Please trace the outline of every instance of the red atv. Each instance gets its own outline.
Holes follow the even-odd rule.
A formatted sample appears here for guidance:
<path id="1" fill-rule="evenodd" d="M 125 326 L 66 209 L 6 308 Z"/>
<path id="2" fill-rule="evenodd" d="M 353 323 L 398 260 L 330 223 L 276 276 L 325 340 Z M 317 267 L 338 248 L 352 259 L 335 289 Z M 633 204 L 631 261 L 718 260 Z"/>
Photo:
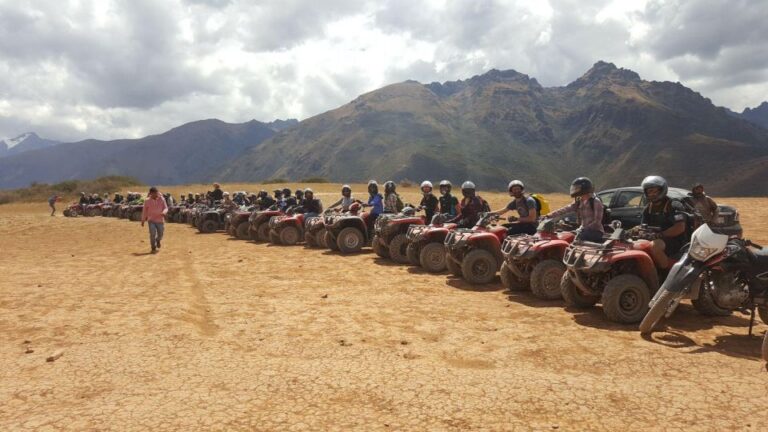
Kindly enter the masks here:
<path id="1" fill-rule="evenodd" d="M 326 243 L 327 231 L 325 227 L 325 217 L 330 216 L 334 211 L 329 209 L 324 212 L 322 216 L 311 218 L 306 222 L 306 227 L 304 233 L 305 246 L 313 248 L 329 248 Z"/>
<path id="2" fill-rule="evenodd" d="M 229 235 L 241 240 L 246 240 L 250 239 L 250 227 L 249 218 L 255 211 L 241 210 L 235 210 L 227 214 L 225 222 L 225 228 Z"/>
<path id="3" fill-rule="evenodd" d="M 446 269 L 446 254 L 444 244 L 444 240 L 450 232 L 457 228 L 457 224 L 453 223 L 448 224 L 444 223 L 448 216 L 441 214 L 436 214 L 433 218 L 430 225 L 411 225 L 406 234 L 406 255 L 410 264 L 415 265 L 419 265 L 431 273 L 440 273 Z"/>
<path id="4" fill-rule="evenodd" d="M 266 210 L 253 212 L 249 217 L 249 222 L 250 238 L 262 242 L 267 242 L 270 240 L 269 233 L 270 231 L 269 222 L 272 217 L 281 216 L 285 214 L 283 211 L 276 209 L 270 209 Z"/>
<path id="5" fill-rule="evenodd" d="M 563 256 L 566 249 L 573 241 L 576 234 L 570 231 L 557 230 L 557 225 L 551 218 L 540 221 L 535 235 L 522 234 L 507 237 L 500 247 L 505 261 L 501 266 L 500 274 L 503 285 L 512 291 L 521 291 L 529 288 L 536 297 L 544 299 L 561 299 L 560 281 L 566 268 L 563 262 Z M 571 229 L 576 227 L 566 226 Z"/>
<path id="6" fill-rule="evenodd" d="M 473 284 L 485 284 L 493 281 L 504 260 L 501 251 L 501 244 L 507 235 L 507 228 L 495 224 L 499 219 L 498 215 L 487 213 L 482 213 L 476 225 L 470 229 L 457 229 L 447 235 L 444 243 L 446 250 L 446 265 L 450 272 L 457 276 L 462 276 L 467 281 Z"/>
<path id="7" fill-rule="evenodd" d="M 560 285 L 562 296 L 567 306 L 577 308 L 586 308 L 602 302 L 603 311 L 610 321 L 622 323 L 635 323 L 640 321 L 649 310 L 649 302 L 659 287 L 659 273 L 650 253 L 653 244 L 648 239 L 655 238 L 657 231 L 642 225 L 632 232 L 617 227 L 605 243 L 573 242 L 566 250 L 562 261 L 568 269 L 563 275 Z"/>
<path id="8" fill-rule="evenodd" d="M 304 237 L 304 214 L 298 213 L 294 214 L 290 213 L 282 216 L 272 217 L 269 222 L 270 232 L 269 231 L 270 243 L 278 245 L 294 245 L 302 241 Z"/>
<path id="9" fill-rule="evenodd" d="M 78 203 L 72 203 L 74 204 L 70 204 L 67 208 L 63 210 L 63 213 L 65 217 L 76 217 L 79 215 L 83 215 L 83 206 Z"/>
<path id="10" fill-rule="evenodd" d="M 397 263 L 406 264 L 410 261 L 407 255 L 407 247 L 408 245 L 407 234 L 411 225 L 424 226 L 425 222 L 425 216 L 416 216 L 415 211 L 412 207 L 407 206 L 403 212 L 396 214 L 381 214 L 374 224 L 374 235 L 372 241 L 372 246 L 375 253 L 382 258 L 388 258 Z"/>
<path id="11" fill-rule="evenodd" d="M 326 243 L 330 249 L 339 251 L 344 254 L 359 252 L 365 245 L 370 244 L 371 234 L 368 228 L 371 215 L 367 212 L 360 213 L 361 207 L 360 203 L 355 203 L 350 206 L 350 211 L 334 215 L 329 215 L 325 217 L 326 238 Z"/>

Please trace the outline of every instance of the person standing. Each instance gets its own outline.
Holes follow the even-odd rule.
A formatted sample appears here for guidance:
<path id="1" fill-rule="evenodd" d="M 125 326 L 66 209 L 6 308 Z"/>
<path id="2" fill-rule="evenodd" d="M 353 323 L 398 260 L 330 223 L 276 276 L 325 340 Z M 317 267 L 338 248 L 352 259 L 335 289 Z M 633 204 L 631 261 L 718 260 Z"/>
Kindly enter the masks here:
<path id="1" fill-rule="evenodd" d="M 51 215 L 52 216 L 54 216 L 56 211 L 55 204 L 56 202 L 60 200 L 59 196 L 54 194 L 54 195 L 49 198 L 48 203 L 52 210 Z"/>
<path id="2" fill-rule="evenodd" d="M 153 186 L 149 189 L 149 196 L 144 202 L 142 214 L 141 225 L 143 227 L 145 222 L 148 222 L 150 239 L 151 253 L 157 253 L 157 249 L 161 248 L 161 242 L 164 232 L 164 224 L 165 216 L 168 211 L 168 207 L 164 198 L 158 193 L 158 189 Z"/>
<path id="3" fill-rule="evenodd" d="M 718 206 L 712 198 L 705 194 L 703 183 L 699 183 L 694 185 L 690 194 L 689 195 L 689 201 L 701 216 L 704 223 L 715 224 L 718 222 L 719 212 Z"/>

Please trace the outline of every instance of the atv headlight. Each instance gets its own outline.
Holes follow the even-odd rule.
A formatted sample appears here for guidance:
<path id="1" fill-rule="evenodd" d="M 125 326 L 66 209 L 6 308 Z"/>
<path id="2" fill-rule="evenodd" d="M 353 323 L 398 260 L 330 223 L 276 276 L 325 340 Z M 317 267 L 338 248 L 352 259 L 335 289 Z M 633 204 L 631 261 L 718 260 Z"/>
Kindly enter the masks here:
<path id="1" fill-rule="evenodd" d="M 705 261 L 718 252 L 718 248 L 710 247 L 706 247 L 699 242 L 694 239 L 690 247 L 689 251 L 689 255 L 693 258 L 699 261 Z"/>

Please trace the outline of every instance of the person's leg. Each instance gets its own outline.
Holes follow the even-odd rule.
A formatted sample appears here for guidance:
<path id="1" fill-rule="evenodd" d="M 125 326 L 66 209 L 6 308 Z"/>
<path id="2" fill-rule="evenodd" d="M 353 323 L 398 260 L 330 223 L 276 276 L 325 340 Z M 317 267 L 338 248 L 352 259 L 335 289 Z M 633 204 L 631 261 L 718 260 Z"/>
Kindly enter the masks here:
<path id="1" fill-rule="evenodd" d="M 49 204 L 52 209 L 51 216 L 54 216 L 55 215 L 56 207 L 55 209 L 55 204 Z"/>
<path id="2" fill-rule="evenodd" d="M 156 225 L 152 222 L 148 222 L 149 232 L 151 250 L 154 252 L 156 251 L 156 241 L 157 229 Z"/>
<path id="3" fill-rule="evenodd" d="M 513 223 L 508 225 L 507 234 L 511 235 L 530 234 L 531 235 L 536 233 L 536 226 L 531 224 Z"/>
<path id="4" fill-rule="evenodd" d="M 669 260 L 667 256 L 665 251 L 666 245 L 664 241 L 660 239 L 655 239 L 652 243 L 651 255 L 658 268 L 664 269 L 668 268 L 669 264 Z"/>
<path id="5" fill-rule="evenodd" d="M 157 233 L 156 238 L 156 247 L 159 249 L 161 246 L 161 240 L 163 239 L 164 231 L 164 223 L 157 223 L 156 226 Z"/>
<path id="6" fill-rule="evenodd" d="M 577 236 L 577 240 L 598 243 L 602 243 L 603 239 L 603 233 L 599 231 L 595 230 L 581 230 Z"/>

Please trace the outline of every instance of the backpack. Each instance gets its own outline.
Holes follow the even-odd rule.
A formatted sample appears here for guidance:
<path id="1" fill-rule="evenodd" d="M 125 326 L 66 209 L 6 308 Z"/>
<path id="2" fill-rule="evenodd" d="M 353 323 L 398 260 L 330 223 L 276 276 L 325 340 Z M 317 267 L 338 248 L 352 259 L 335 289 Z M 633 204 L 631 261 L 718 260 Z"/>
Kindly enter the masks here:
<path id="1" fill-rule="evenodd" d="M 529 196 L 535 200 L 536 206 L 537 216 L 541 217 L 541 215 L 550 213 L 550 206 L 548 202 L 545 197 L 540 194 L 530 194 Z"/>
<path id="2" fill-rule="evenodd" d="M 401 212 L 404 207 L 404 204 L 399 195 L 400 194 L 396 194 L 397 199 L 396 208 L 397 208 L 397 212 Z"/>

